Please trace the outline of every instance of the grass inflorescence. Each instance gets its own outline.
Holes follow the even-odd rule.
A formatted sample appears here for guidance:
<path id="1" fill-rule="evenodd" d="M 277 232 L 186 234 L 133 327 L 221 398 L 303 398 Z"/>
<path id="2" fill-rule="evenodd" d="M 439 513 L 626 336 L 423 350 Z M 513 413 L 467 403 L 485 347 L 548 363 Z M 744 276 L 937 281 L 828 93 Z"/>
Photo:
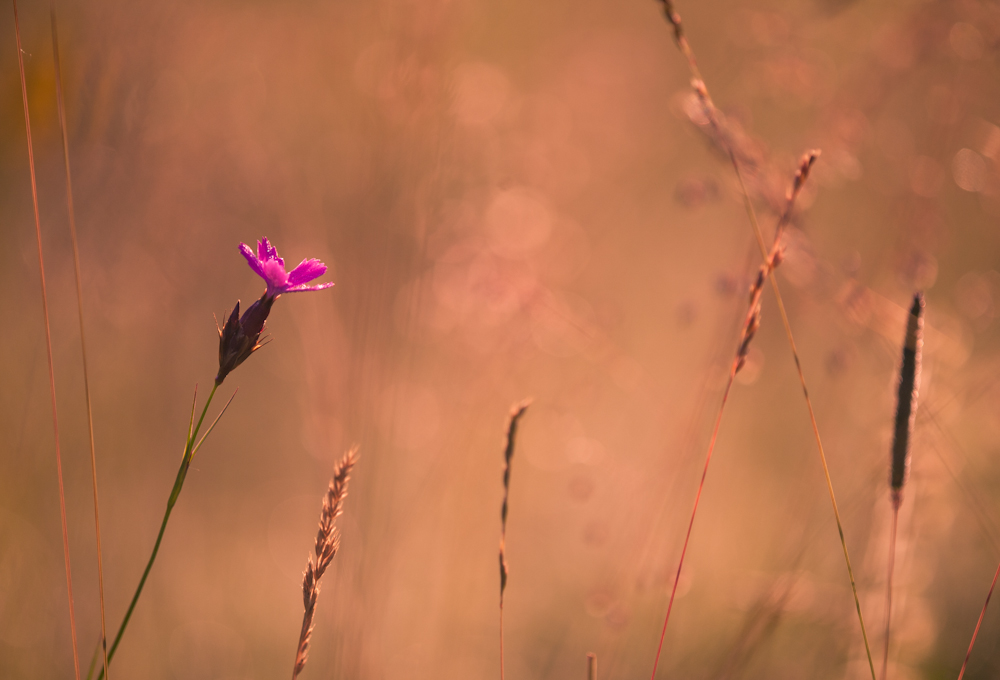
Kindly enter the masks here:
<path id="1" fill-rule="evenodd" d="M 531 402 L 529 398 L 512 406 L 507 424 L 504 444 L 503 491 L 503 497 L 501 509 L 501 527 L 499 549 L 500 590 L 499 595 L 499 630 L 500 652 L 500 672 L 501 680 L 504 678 L 504 653 L 503 614 L 504 594 L 507 584 L 509 570 L 505 552 L 507 519 L 508 515 L 511 464 L 515 448 L 515 438 L 518 424 Z"/>
<path id="2" fill-rule="evenodd" d="M 348 451 L 335 467 L 327 492 L 324 496 L 317 535 L 314 547 L 314 554 L 309 557 L 302 584 L 304 612 L 293 668 L 292 680 L 298 677 L 307 662 L 321 580 L 340 547 L 340 531 L 336 524 L 336 519 L 343 513 L 343 503 L 346 498 L 350 473 L 357 461 L 357 447 Z"/>
<path id="3" fill-rule="evenodd" d="M 803 158 L 787 196 L 786 206 L 779 219 L 775 242 L 771 249 L 767 248 L 740 166 L 741 150 L 729 128 L 723 122 L 723 118 L 715 106 L 686 36 L 682 21 L 671 0 L 660 0 L 666 20 L 673 26 L 675 42 L 688 63 L 692 78 L 691 85 L 717 142 L 722 146 L 732 165 L 739 184 L 745 209 L 764 262 L 761 271 L 771 285 L 793 357 L 820 457 L 843 551 L 872 680 L 875 680 L 875 670 L 856 583 L 827 461 L 815 414 L 789 320 L 774 271 L 776 266 L 775 255 L 779 253 L 781 232 L 791 215 L 795 201 L 812 165 L 818 156 L 818 152 L 808 152 Z M 658 648 L 653 673 L 654 678 L 666 628 L 666 620 Z M 723 399 L 723 408 L 729 391 L 727 386 Z M 748 342 L 746 330 L 750 327 L 744 324 L 744 338 Z M 676 578 L 671 598 L 672 603 L 676 587 Z M 721 416 L 717 417 L 716 431 Z M 670 608 L 668 604 L 668 620 Z"/>
<path id="4" fill-rule="evenodd" d="M 882 680 L 887 680 L 891 625 L 893 578 L 899 510 L 903 499 L 903 491 L 910 463 L 910 446 L 919 390 L 921 354 L 923 342 L 923 319 L 924 301 L 923 294 L 918 292 L 914 296 L 908 315 L 900 368 L 893 440 L 891 452 L 890 480 L 892 512 L 889 553 L 887 568 L 884 647 L 881 674 Z"/>

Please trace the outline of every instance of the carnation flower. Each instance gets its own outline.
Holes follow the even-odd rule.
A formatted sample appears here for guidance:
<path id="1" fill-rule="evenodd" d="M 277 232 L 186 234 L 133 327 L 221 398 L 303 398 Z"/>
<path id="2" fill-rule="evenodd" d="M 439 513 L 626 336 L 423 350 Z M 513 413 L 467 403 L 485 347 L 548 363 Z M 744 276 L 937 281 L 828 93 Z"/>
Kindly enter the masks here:
<path id="1" fill-rule="evenodd" d="M 256 256 L 248 245 L 241 243 L 240 250 L 250 266 L 267 284 L 265 296 L 273 299 L 284 293 L 321 290 L 333 286 L 332 282 L 312 286 L 304 285 L 324 274 L 327 268 L 325 264 L 316 259 L 304 259 L 290 272 L 286 272 L 283 260 L 265 237 L 258 241 Z"/>
<path id="2" fill-rule="evenodd" d="M 221 384 L 227 375 L 247 359 L 251 354 L 262 346 L 260 338 L 272 306 L 278 296 L 285 293 L 321 290 L 333 286 L 332 282 L 310 286 L 306 284 L 324 274 L 327 268 L 325 264 L 316 259 L 305 259 L 290 272 L 286 272 L 283 259 L 279 257 L 276 250 L 265 237 L 258 242 L 256 256 L 247 244 L 240 243 L 240 250 L 253 270 L 266 281 L 267 288 L 261 298 L 256 301 L 240 316 L 240 302 L 237 302 L 223 328 L 219 329 L 220 340 L 219 353 L 219 371 L 215 379 L 216 385 Z"/>

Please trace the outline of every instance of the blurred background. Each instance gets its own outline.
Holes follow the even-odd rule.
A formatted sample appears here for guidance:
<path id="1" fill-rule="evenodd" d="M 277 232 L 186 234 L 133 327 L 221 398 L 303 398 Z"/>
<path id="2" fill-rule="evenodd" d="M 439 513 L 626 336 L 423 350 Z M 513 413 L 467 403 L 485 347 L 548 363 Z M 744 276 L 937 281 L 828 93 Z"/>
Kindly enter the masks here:
<path id="1" fill-rule="evenodd" d="M 273 342 L 227 378 L 211 413 L 239 386 L 235 401 L 194 462 L 145 591 L 111 670 L 115 678 L 252 680 L 290 674 L 302 614 L 301 581 L 332 464 L 354 443 L 361 452 L 342 519 L 343 545 L 323 583 L 306 678 L 486 678 L 498 676 L 498 546 L 503 432 L 510 404 L 531 395 L 514 456 L 507 540 L 506 669 L 509 678 L 582 679 L 592 650 L 602 679 L 649 674 L 709 436 L 758 261 L 732 169 L 705 134 L 689 97 L 689 74 L 657 2 L 382 0 L 371 2 L 99 2 L 58 3 L 96 434 L 109 632 L 116 630 L 151 549 L 180 458 L 195 384 L 205 396 L 217 369 L 216 318 L 263 291 L 236 248 L 267 235 L 291 266 L 307 256 L 325 260 L 333 290 L 281 297 L 267 322 Z M 905 308 L 917 288 L 927 291 L 924 367 L 910 477 L 899 518 L 891 678 L 955 678 L 1000 555 L 1000 333 L 1000 3 L 983 1 L 706 0 L 677 3 L 714 100 L 745 138 L 748 181 L 767 233 L 803 150 L 823 149 L 787 237 L 787 257 L 778 272 L 827 451 L 874 651 L 881 655 L 889 523 L 888 461 Z M 773 295 L 765 290 L 762 325 L 727 407 L 661 660 L 661 678 L 864 678 L 867 664 L 820 462 Z M 68 678 L 72 666 L 38 268 L 12 11 L 0 12 L 0 229 L 6 261 L 0 272 L 0 674 L 5 678 Z M 48 6 L 24 1 L 20 7 L 49 289 L 81 658 L 85 666 L 100 636 L 89 453 Z M 987 613 L 967 678 L 1000 674 L 1000 610 Z"/>

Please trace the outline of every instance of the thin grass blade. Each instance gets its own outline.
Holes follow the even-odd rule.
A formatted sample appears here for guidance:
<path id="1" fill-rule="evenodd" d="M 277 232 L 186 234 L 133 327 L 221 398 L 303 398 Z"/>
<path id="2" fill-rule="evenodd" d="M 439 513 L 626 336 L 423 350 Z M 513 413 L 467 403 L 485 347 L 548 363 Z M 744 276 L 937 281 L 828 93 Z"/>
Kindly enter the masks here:
<path id="1" fill-rule="evenodd" d="M 957 680 L 962 680 L 966 671 L 967 666 L 977 637 L 984 618 L 989 603 L 1000 573 L 1000 565 L 999 563 L 995 573 L 989 590 L 982 610 L 978 620 L 964 661 Z"/>
<path id="2" fill-rule="evenodd" d="M 190 458 L 192 459 L 224 414 L 234 399 L 238 391 L 238 387 L 218 415 L 216 417 L 191 451 Z"/>
<path id="3" fill-rule="evenodd" d="M 81 346 L 84 388 L 86 403 L 93 491 L 101 626 L 101 644 L 106 678 L 110 677 L 108 672 L 107 651 L 106 620 L 101 530 L 97 476 L 96 453 L 91 392 L 89 385 L 89 376 L 83 308 L 82 281 L 78 240 L 76 225 L 68 142 L 68 132 L 65 102 L 63 94 L 57 23 L 54 5 L 50 10 L 54 68 L 58 115 L 61 131 L 66 180 L 68 218 L 72 243 Z"/>
<path id="4" fill-rule="evenodd" d="M 49 382 L 54 433 L 64 559 L 67 587 L 75 678 L 80 680 L 80 668 L 74 607 L 66 505 L 61 456 L 56 398 L 53 355 L 40 222 L 38 196 L 24 63 L 24 52 L 22 48 L 16 0 L 12 0 L 20 81 L 22 93 L 30 174 L 38 255 L 49 374 Z"/>

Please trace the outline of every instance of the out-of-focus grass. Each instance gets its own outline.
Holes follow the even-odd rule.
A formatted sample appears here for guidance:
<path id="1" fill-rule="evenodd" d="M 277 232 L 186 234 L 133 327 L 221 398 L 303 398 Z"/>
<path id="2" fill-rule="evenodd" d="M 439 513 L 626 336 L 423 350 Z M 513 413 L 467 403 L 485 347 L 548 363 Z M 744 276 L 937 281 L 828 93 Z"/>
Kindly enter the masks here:
<path id="1" fill-rule="evenodd" d="M 309 255 L 330 263 L 334 290 L 281 302 L 269 321 L 274 341 L 232 376 L 240 395 L 197 460 L 112 674 L 148 678 L 257 678 L 288 671 L 301 618 L 300 573 L 314 534 L 315 511 L 336 457 L 357 441 L 365 457 L 352 483 L 341 551 L 326 576 L 307 675 L 340 677 L 486 677 L 496 673 L 496 551 L 500 433 L 508 404 L 528 393 L 536 400 L 521 430 L 506 547 L 512 575 L 505 597 L 507 672 L 512 677 L 582 678 L 586 651 L 597 651 L 602 678 L 648 673 L 712 414 L 698 404 L 715 402 L 745 307 L 749 237 L 730 173 L 682 114 L 687 75 L 655 3 L 452 3 L 94 3 L 59 6 L 98 447 L 109 618 L 119 621 L 154 537 L 182 446 L 191 387 L 215 376 L 216 338 L 212 317 L 261 293 L 235 246 L 267 234 L 292 264 Z M 888 452 L 903 308 L 916 286 L 928 290 L 926 362 L 908 498 L 900 516 L 892 677 L 948 677 L 957 671 L 998 558 L 967 499 L 941 465 L 935 448 L 997 518 L 997 414 L 998 176 L 997 15 L 987 3 L 702 3 L 679 6 L 718 105 L 766 143 L 782 191 L 802 149 L 824 149 L 780 275 L 825 441 L 867 617 L 880 621 L 888 525 Z M 741 677 L 838 677 L 863 671 L 863 654 L 809 426 L 775 308 L 766 298 L 754 353 L 731 397 L 661 663 L 668 676 L 718 677 L 732 653 Z M 5 247 L 0 350 L 0 668 L 9 677 L 65 677 L 70 662 L 27 177 L 11 18 L 4 14 L 0 77 L 0 231 Z M 22 9 L 50 284 L 80 629 L 87 652 L 99 633 L 85 418 L 46 7 Z M 753 611 L 787 580 L 795 583 L 769 635 L 741 652 L 741 633 Z M 997 622 L 988 614 L 968 677 L 991 677 Z"/>

